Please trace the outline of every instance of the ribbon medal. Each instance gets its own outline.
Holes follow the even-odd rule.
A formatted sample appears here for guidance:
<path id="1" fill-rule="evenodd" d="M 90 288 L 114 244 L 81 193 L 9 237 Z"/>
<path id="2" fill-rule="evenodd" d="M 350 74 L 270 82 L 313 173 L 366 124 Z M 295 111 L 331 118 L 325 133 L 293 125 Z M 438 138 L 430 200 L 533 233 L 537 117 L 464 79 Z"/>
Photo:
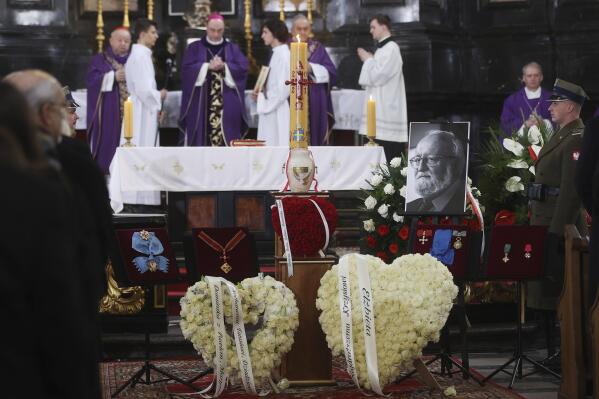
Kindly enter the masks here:
<path id="1" fill-rule="evenodd" d="M 504 246 L 504 256 L 502 259 L 503 262 L 506 263 L 511 259 L 508 256 L 508 255 L 511 250 L 511 244 L 507 243 Z"/>
<path id="2" fill-rule="evenodd" d="M 160 271 L 164 273 L 168 273 L 168 268 L 169 260 L 165 257 L 160 255 L 165 249 L 160 241 L 156 236 L 154 232 L 150 232 L 143 230 L 139 232 L 135 232 L 132 237 L 132 249 L 148 256 L 139 256 L 134 258 L 133 262 L 137 270 L 142 274 L 148 271 L 153 272 Z"/>
<path id="3" fill-rule="evenodd" d="M 532 246 L 530 243 L 526 243 L 524 249 L 525 253 L 524 256 L 526 259 L 530 259 L 532 255 Z"/>
<path id="4" fill-rule="evenodd" d="M 433 234 L 432 229 L 418 229 L 416 233 L 417 236 L 420 237 L 418 240 L 422 245 L 429 241 L 428 237 L 432 237 Z"/>
<path id="5" fill-rule="evenodd" d="M 462 238 L 462 237 L 466 237 L 467 233 L 466 231 L 458 231 L 454 230 L 453 232 L 453 236 L 456 237 L 453 244 L 453 248 L 457 250 L 461 249 L 463 247 Z"/>

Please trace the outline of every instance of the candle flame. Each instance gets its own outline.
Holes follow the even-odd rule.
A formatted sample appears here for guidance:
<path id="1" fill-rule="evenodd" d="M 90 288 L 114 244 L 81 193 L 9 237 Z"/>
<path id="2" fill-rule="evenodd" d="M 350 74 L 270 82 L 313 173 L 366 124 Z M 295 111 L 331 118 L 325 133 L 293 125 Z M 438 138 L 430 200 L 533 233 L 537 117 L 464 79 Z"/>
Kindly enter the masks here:
<path id="1" fill-rule="evenodd" d="M 371 101 L 373 101 L 374 100 L 371 94 L 369 97 L 370 102 Z"/>
<path id="2" fill-rule="evenodd" d="M 297 42 L 300 43 L 301 41 L 300 35 L 298 34 L 297 33 L 296 38 Z"/>

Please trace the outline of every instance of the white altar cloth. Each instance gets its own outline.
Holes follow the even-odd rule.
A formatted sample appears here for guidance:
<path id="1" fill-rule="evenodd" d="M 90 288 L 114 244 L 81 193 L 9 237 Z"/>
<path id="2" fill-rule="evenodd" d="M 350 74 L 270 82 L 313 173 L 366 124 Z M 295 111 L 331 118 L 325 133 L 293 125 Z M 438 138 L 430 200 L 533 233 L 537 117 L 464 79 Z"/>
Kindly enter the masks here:
<path id="1" fill-rule="evenodd" d="M 363 112 L 365 91 L 361 90 L 342 89 L 340 90 L 332 90 L 332 100 L 336 121 L 333 128 L 337 130 L 359 130 L 360 122 Z M 166 97 L 163 109 L 165 115 L 160 127 L 173 128 L 177 128 L 181 104 L 181 91 L 170 91 Z M 76 111 L 79 118 L 76 125 L 76 129 L 81 130 L 86 130 L 86 121 L 87 103 L 86 90 L 82 89 L 71 93 L 79 106 Z M 245 104 L 249 127 L 256 128 L 258 121 L 258 116 L 256 112 L 256 104 L 251 98 L 251 90 L 245 90 Z"/>
<path id="2" fill-rule="evenodd" d="M 173 191 L 177 192 L 194 191 L 269 191 L 282 189 L 286 181 L 283 168 L 288 154 L 288 147 L 139 147 L 127 148 L 119 147 L 110 166 L 109 194 L 113 210 L 117 213 L 123 210 L 123 192 L 132 191 Z M 317 169 L 316 175 L 319 190 L 356 190 L 367 188 L 366 179 L 370 178 L 371 172 L 386 160 L 382 147 L 311 147 Z"/>

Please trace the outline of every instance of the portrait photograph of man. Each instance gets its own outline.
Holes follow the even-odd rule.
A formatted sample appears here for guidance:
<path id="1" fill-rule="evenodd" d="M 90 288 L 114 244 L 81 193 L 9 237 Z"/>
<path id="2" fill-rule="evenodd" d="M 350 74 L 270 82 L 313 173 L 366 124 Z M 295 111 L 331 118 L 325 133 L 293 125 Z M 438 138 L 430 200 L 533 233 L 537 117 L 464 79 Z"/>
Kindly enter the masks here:
<path id="1" fill-rule="evenodd" d="M 470 126 L 469 122 L 440 123 L 412 122 L 410 126 L 408 158 L 407 190 L 406 199 L 406 213 L 410 214 L 443 215 L 459 215 L 465 213 L 468 163 Z"/>

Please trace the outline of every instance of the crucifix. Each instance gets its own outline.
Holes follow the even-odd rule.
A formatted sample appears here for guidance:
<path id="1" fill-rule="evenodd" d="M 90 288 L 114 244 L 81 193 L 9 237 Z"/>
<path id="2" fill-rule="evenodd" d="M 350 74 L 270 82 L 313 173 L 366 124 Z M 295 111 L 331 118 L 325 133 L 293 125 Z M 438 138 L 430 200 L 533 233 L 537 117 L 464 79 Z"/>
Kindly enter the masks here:
<path id="1" fill-rule="evenodd" d="M 423 245 L 429 240 L 426 238 L 426 234 L 424 230 L 422 232 L 422 236 L 419 240 L 422 245 Z"/>

